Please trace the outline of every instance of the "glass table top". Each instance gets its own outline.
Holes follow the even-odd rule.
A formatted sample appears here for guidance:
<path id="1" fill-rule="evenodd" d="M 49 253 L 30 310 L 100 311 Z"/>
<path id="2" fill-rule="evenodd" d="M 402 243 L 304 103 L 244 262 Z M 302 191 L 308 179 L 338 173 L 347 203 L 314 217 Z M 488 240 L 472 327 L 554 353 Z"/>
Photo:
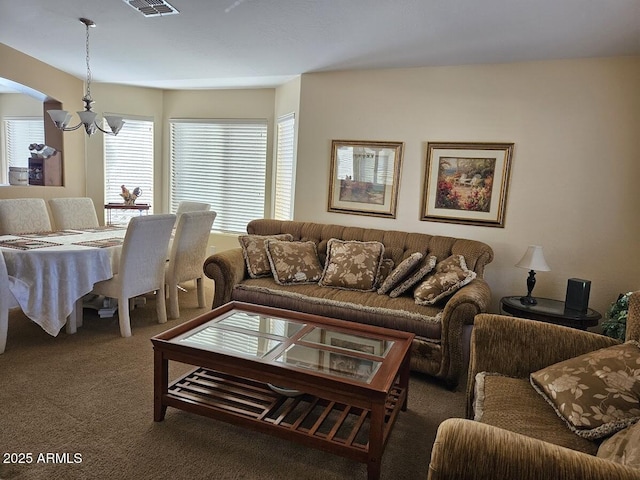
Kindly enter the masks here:
<path id="1" fill-rule="evenodd" d="M 393 345 L 394 341 L 339 330 L 288 319 L 238 310 L 231 310 L 225 314 L 208 321 L 197 327 L 173 338 L 169 342 L 213 352 L 221 352 L 229 355 L 246 357 L 265 362 L 274 362 L 284 366 L 314 371 L 330 376 L 350 379 L 357 382 L 370 383 Z"/>

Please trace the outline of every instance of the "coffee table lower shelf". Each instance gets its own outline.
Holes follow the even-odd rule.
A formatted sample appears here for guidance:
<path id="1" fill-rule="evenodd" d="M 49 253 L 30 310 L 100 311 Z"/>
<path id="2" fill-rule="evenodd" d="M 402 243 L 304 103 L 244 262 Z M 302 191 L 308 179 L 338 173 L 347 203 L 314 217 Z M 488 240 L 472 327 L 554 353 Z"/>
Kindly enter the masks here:
<path id="1" fill-rule="evenodd" d="M 324 399 L 308 394 L 290 397 L 274 392 L 267 384 L 249 379 L 241 378 L 200 367 L 169 384 L 168 392 L 162 394 L 161 401 L 164 407 L 168 406 L 264 432 L 365 463 L 369 461 L 369 430 L 370 410 Z M 407 391 L 396 385 L 391 390 L 386 400 L 382 444 L 386 443 L 398 414 L 406 400 Z"/>

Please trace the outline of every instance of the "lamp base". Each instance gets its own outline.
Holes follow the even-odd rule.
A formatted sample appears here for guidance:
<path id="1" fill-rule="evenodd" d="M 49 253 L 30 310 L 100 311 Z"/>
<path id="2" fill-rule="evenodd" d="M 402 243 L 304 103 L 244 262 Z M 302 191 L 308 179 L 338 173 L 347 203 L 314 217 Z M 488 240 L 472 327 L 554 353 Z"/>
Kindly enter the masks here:
<path id="1" fill-rule="evenodd" d="M 520 300 L 521 304 L 526 305 L 535 305 L 537 304 L 537 300 L 529 295 L 528 295 L 520 298 Z"/>

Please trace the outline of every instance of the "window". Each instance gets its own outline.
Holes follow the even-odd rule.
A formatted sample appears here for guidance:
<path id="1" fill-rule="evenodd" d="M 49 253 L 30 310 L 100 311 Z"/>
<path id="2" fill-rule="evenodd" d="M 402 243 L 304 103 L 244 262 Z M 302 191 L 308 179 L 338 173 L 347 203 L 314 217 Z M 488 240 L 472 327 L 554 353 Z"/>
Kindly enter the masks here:
<path id="1" fill-rule="evenodd" d="M 8 183 L 8 173 L 9 167 L 28 167 L 28 160 L 30 156 L 30 152 L 28 148 L 31 143 L 35 143 L 44 144 L 44 127 L 43 118 L 33 117 L 5 117 L 3 124 L 4 148 L 2 157 L 4 162 L 0 178 L 0 183 Z"/>
<path id="2" fill-rule="evenodd" d="M 265 191 L 267 148 L 267 120 L 170 120 L 170 179 L 171 211 L 175 212 L 180 201 L 197 201 L 210 203 L 211 209 L 217 212 L 214 229 L 225 232 L 244 232 L 249 221 L 256 218 L 263 218 L 265 214 Z"/>
<path id="3" fill-rule="evenodd" d="M 294 170 L 294 134 L 295 118 L 294 113 L 278 118 L 277 127 L 277 144 L 275 174 L 274 213 L 273 218 L 280 220 L 293 220 Z"/>
<path id="4" fill-rule="evenodd" d="M 122 191 L 121 186 L 124 185 L 132 192 L 136 187 L 140 187 L 142 193 L 137 203 L 146 203 L 151 204 L 148 214 L 153 213 L 153 170 L 154 166 L 153 135 L 153 121 L 147 120 L 125 118 L 125 124 L 117 136 L 104 134 L 105 190 L 105 203 L 123 203 L 123 198 L 119 195 Z M 111 219 L 112 223 L 128 223 L 129 219 L 139 214 L 136 210 L 111 210 Z"/>

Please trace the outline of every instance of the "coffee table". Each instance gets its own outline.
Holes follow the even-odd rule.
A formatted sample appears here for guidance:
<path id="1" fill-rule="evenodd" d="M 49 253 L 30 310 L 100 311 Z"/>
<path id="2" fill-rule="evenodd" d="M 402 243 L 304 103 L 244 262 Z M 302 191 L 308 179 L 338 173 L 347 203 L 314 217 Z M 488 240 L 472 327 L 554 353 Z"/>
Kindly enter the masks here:
<path id="1" fill-rule="evenodd" d="M 414 334 L 285 310 L 237 302 L 231 302 L 152 338 L 154 353 L 154 421 L 162 421 L 169 406 L 274 435 L 367 464 L 368 480 L 379 479 L 382 454 L 398 414 L 407 408 L 411 344 Z M 198 367 L 169 384 L 169 361 L 192 365 Z"/>

